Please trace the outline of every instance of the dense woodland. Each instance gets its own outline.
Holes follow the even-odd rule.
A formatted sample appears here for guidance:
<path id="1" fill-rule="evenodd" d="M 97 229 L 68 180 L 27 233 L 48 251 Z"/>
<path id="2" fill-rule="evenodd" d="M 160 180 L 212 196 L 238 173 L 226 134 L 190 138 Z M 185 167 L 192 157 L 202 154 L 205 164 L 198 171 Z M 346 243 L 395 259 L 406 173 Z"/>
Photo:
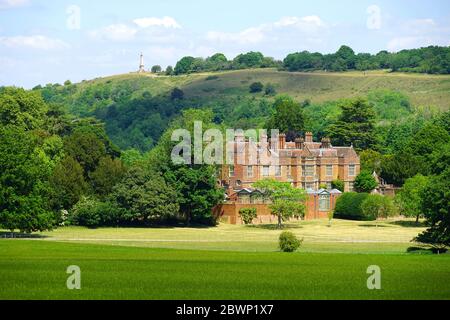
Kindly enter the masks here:
<path id="1" fill-rule="evenodd" d="M 411 105 L 406 94 L 388 90 L 376 90 L 358 98 L 337 100 L 319 104 L 308 101 L 296 101 L 287 95 L 277 95 L 276 91 L 268 86 L 250 85 L 248 96 L 230 97 L 222 101 L 207 101 L 185 98 L 182 88 L 174 88 L 165 94 L 154 96 L 146 93 L 136 96 L 130 83 L 112 87 L 109 82 L 97 84 L 79 94 L 76 85 L 67 82 L 63 85 L 49 85 L 28 91 L 12 87 L 0 88 L 0 225 L 6 229 L 28 232 L 51 229 L 61 225 L 73 224 L 91 227 L 124 225 L 129 226 L 162 224 L 216 224 L 210 209 L 223 200 L 224 190 L 218 187 L 216 178 L 220 167 L 201 165 L 182 166 L 173 164 L 169 158 L 174 143 L 170 141 L 172 130 L 179 128 L 193 129 L 193 121 L 202 120 L 204 130 L 211 128 L 279 128 L 292 140 L 308 131 L 314 132 L 315 138 L 330 137 L 334 145 L 353 145 L 361 156 L 362 172 L 354 183 L 358 193 L 346 195 L 341 202 L 345 213 L 354 213 L 350 218 L 377 218 L 377 212 L 393 212 L 415 217 L 426 217 L 430 228 L 419 237 L 421 242 L 449 243 L 450 205 L 450 112 L 441 113 Z M 375 187 L 371 173 L 375 171 L 387 182 L 404 188 L 393 201 L 382 198 L 364 199 Z M 67 100 L 72 102 L 71 108 L 66 107 Z M 76 92 L 78 98 L 70 100 Z M 240 61 L 247 61 L 244 54 Z M 335 186 L 339 188 L 340 182 L 336 181 Z"/>
<path id="2" fill-rule="evenodd" d="M 382 51 L 374 55 L 367 53 L 362 53 L 356 54 L 353 49 L 347 46 L 342 46 L 336 53 L 332 54 L 311 53 L 307 51 L 289 54 L 283 61 L 277 61 L 270 57 L 265 57 L 261 52 L 250 52 L 245 54 L 241 54 L 232 60 L 228 60 L 223 54 L 219 53 L 205 59 L 201 58 L 187 57 L 182 58 L 176 65 L 174 69 L 170 68 L 166 74 L 176 74 L 176 75 L 208 71 L 233 70 L 251 68 L 263 68 L 274 67 L 290 71 L 311 71 L 320 70 L 336 72 L 355 70 L 363 71 L 381 69 L 391 69 L 392 71 L 411 72 L 435 74 L 450 74 L 450 47 L 444 47 L 432 46 L 424 48 L 408 50 L 403 50 L 397 53 L 391 53 L 387 51 Z"/>

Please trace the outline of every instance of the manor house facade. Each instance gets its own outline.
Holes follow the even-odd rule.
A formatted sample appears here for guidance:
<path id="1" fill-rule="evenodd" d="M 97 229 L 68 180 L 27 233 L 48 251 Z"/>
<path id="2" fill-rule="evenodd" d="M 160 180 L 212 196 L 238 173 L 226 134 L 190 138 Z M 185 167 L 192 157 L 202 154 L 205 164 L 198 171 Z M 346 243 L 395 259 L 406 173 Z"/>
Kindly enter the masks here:
<path id="1" fill-rule="evenodd" d="M 345 192 L 352 191 L 355 178 L 360 172 L 360 159 L 353 147 L 337 147 L 331 145 L 330 139 L 325 138 L 320 142 L 314 142 L 312 132 L 307 132 L 304 138 L 298 138 L 293 142 L 287 142 L 285 134 L 280 134 L 276 140 L 264 143 L 268 138 L 263 136 L 260 143 L 256 144 L 257 149 L 264 148 L 267 154 L 276 155 L 277 161 L 275 165 L 269 165 L 260 161 L 260 157 L 251 160 L 247 153 L 239 158 L 240 152 L 247 151 L 251 148 L 250 141 L 242 136 L 237 136 L 235 140 L 236 148 L 234 165 L 224 165 L 221 174 L 221 183 L 227 190 L 227 200 L 220 208 L 216 208 L 216 213 L 223 221 L 231 223 L 242 223 L 238 213 L 241 208 L 258 208 L 258 217 L 256 223 L 266 223 L 276 219 L 271 216 L 267 203 L 260 196 L 259 191 L 252 188 L 253 183 L 263 179 L 268 178 L 291 183 L 294 187 L 305 189 L 308 194 L 305 219 L 326 218 L 329 212 L 334 210 L 335 201 L 341 192 L 332 189 L 332 180 L 343 180 Z"/>

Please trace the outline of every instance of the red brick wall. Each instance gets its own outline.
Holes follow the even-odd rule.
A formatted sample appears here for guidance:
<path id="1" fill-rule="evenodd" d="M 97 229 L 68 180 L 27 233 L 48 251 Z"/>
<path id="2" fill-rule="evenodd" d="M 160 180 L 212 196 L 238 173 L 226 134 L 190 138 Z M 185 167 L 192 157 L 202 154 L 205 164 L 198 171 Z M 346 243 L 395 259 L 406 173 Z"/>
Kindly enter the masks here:
<path id="1" fill-rule="evenodd" d="M 267 204 L 241 204 L 234 202 L 229 202 L 216 207 L 213 211 L 214 215 L 222 222 L 233 224 L 243 224 L 242 220 L 239 215 L 240 208 L 256 208 L 258 216 L 254 221 L 255 224 L 262 223 L 277 223 L 277 217 L 273 216 Z M 319 195 L 308 195 L 308 198 L 305 204 L 306 205 L 305 216 L 305 220 L 322 219 L 328 217 L 328 212 L 319 212 Z M 335 195 L 331 195 L 330 200 L 330 206 L 331 210 L 334 210 L 337 197 Z"/>

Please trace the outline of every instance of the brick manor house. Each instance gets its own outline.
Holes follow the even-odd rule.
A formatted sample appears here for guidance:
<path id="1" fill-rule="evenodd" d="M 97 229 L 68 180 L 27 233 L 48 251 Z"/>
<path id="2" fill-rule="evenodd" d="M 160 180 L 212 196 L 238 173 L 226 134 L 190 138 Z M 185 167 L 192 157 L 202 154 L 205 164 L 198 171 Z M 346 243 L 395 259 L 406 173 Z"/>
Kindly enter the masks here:
<path id="1" fill-rule="evenodd" d="M 269 223 L 276 220 L 271 214 L 267 201 L 261 197 L 261 193 L 252 187 L 253 183 L 266 178 L 270 178 L 285 182 L 290 182 L 294 187 L 306 189 L 308 194 L 306 205 L 305 219 L 315 219 L 327 217 L 329 212 L 334 210 L 335 202 L 341 192 L 332 188 L 332 181 L 339 179 L 345 183 L 345 191 L 352 191 L 355 178 L 360 172 L 360 159 L 353 147 L 337 147 L 331 145 L 330 139 L 325 138 L 320 142 L 314 142 L 312 132 L 307 132 L 304 138 L 298 138 L 293 142 L 286 142 L 286 135 L 281 134 L 273 142 L 262 136 L 259 143 L 252 143 L 242 135 L 236 137 L 233 143 L 235 148 L 234 165 L 223 165 L 220 182 L 226 189 L 226 202 L 213 210 L 221 221 L 233 224 L 242 224 L 238 211 L 243 208 L 257 208 L 258 217 L 253 223 Z M 275 154 L 278 160 L 276 165 L 268 165 L 262 162 L 259 155 L 256 159 L 251 159 L 247 152 L 253 145 L 259 150 L 264 149 L 265 154 Z M 245 153 L 239 159 L 240 153 Z"/>

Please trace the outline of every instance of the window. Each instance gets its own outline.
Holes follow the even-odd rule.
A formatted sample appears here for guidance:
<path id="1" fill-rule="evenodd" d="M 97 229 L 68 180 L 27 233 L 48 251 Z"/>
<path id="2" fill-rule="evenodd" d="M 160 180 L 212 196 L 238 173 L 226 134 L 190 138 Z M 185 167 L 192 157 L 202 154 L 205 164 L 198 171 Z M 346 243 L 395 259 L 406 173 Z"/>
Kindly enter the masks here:
<path id="1" fill-rule="evenodd" d="M 329 177 L 333 176 L 333 166 L 331 165 L 326 165 L 326 176 L 330 176 Z"/>
<path id="2" fill-rule="evenodd" d="M 269 176 L 270 168 L 269 166 L 263 166 L 263 175 L 264 177 L 268 177 Z"/>
<path id="3" fill-rule="evenodd" d="M 354 183 L 353 182 L 349 182 L 349 190 L 350 192 L 354 191 Z"/>
<path id="4" fill-rule="evenodd" d="M 247 166 L 247 177 L 253 177 L 253 166 Z"/>
<path id="5" fill-rule="evenodd" d="M 330 210 L 330 195 L 328 194 L 322 194 L 320 195 L 319 196 L 319 211 L 325 212 Z"/>
<path id="6" fill-rule="evenodd" d="M 281 166 L 275 166 L 275 176 L 280 177 L 281 175 Z"/>
<path id="7" fill-rule="evenodd" d="M 234 177 L 235 173 L 235 171 L 234 166 L 230 165 L 232 166 L 229 166 L 229 175 L 230 177 Z"/>
<path id="8" fill-rule="evenodd" d="M 315 166 L 311 165 L 307 165 L 305 166 L 304 175 L 307 176 L 311 177 L 315 175 L 314 169 L 315 171 Z"/>
<path id="9" fill-rule="evenodd" d="M 292 167 L 293 166 L 289 165 L 287 167 L 287 177 L 290 178 L 292 177 Z"/>
<path id="10" fill-rule="evenodd" d="M 305 186 L 306 190 L 314 190 L 314 183 L 306 183 Z"/>
<path id="11" fill-rule="evenodd" d="M 356 166 L 354 165 L 349 165 L 349 176 L 355 176 L 356 168 Z"/>

